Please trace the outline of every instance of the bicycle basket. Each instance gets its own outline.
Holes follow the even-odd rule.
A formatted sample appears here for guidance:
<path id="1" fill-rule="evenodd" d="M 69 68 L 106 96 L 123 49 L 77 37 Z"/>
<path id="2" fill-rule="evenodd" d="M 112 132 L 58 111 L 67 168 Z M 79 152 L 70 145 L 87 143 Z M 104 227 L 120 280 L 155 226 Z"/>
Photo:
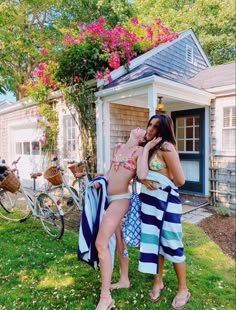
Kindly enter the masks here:
<path id="1" fill-rule="evenodd" d="M 44 178 L 48 180 L 52 185 L 61 185 L 62 183 L 62 178 L 60 173 L 55 166 L 53 166 L 49 168 L 44 172 Z"/>
<path id="2" fill-rule="evenodd" d="M 74 174 L 84 172 L 85 166 L 85 164 L 83 163 L 76 163 L 70 166 L 67 167 L 71 170 L 71 171 L 76 178 L 76 175 Z"/>
<path id="3" fill-rule="evenodd" d="M 13 172 L 10 172 L 2 181 L 0 184 L 0 187 L 6 190 L 12 192 L 10 193 L 14 193 L 19 189 L 20 185 L 20 181 L 19 180 Z"/>

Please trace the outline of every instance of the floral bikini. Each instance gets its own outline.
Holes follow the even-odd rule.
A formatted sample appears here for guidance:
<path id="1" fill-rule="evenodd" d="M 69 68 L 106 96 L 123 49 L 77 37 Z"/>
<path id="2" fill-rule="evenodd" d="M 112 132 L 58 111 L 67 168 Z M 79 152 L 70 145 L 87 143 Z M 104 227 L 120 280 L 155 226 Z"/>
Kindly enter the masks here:
<path id="1" fill-rule="evenodd" d="M 138 145 L 132 153 L 130 157 L 123 158 L 122 160 L 118 160 L 117 157 L 117 153 L 120 148 L 121 148 L 122 144 L 118 144 L 116 150 L 114 152 L 114 156 L 112 160 L 112 165 L 113 163 L 116 171 L 117 171 L 120 166 L 121 166 L 126 169 L 130 171 L 135 172 L 137 167 L 137 164 L 134 158 L 133 157 L 138 148 Z"/>

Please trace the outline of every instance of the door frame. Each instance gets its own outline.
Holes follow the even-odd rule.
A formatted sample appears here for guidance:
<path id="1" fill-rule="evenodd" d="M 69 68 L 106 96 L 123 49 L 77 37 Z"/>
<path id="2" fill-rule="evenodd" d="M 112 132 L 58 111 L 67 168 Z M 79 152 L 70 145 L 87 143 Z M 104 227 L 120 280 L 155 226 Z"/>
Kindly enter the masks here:
<path id="1" fill-rule="evenodd" d="M 200 132 L 199 136 L 200 140 L 200 145 L 199 143 L 200 150 L 199 154 L 179 153 L 180 160 L 185 160 L 194 161 L 199 160 L 199 182 L 191 181 L 186 180 L 185 184 L 184 185 L 180 187 L 180 191 L 186 192 L 190 192 L 196 194 L 204 194 L 205 190 L 205 171 L 206 167 L 205 154 L 205 108 L 198 108 L 200 109 L 195 109 L 180 111 L 176 111 L 171 113 L 171 116 L 173 120 L 174 124 L 174 129 L 176 133 L 176 118 L 179 117 L 194 116 L 199 115 L 200 117 L 200 129 L 199 127 Z"/>

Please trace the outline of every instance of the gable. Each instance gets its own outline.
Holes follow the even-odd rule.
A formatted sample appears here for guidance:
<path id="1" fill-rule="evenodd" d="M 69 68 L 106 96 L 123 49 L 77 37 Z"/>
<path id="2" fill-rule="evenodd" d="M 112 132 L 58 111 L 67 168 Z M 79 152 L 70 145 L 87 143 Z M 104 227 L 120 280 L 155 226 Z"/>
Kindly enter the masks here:
<path id="1" fill-rule="evenodd" d="M 128 73 L 124 66 L 112 71 L 111 76 L 113 81 L 109 83 L 105 80 L 97 80 L 97 87 L 109 88 L 135 80 L 154 75 L 157 75 L 164 78 L 174 80 L 178 82 L 188 84 L 188 80 L 199 72 L 211 66 L 208 59 L 196 37 L 192 29 L 188 29 L 180 34 L 178 39 L 171 42 L 163 43 L 149 51 L 131 60 Z M 193 49 L 193 63 L 186 62 L 186 45 Z M 138 77 L 138 71 L 141 73 Z"/>
<path id="2" fill-rule="evenodd" d="M 146 64 L 162 71 L 163 72 L 179 78 L 180 79 L 188 79 L 194 76 L 199 72 L 205 69 L 209 66 L 206 61 L 193 38 L 191 34 L 180 40 L 176 41 L 171 45 L 164 49 L 158 52 L 154 55 L 145 61 L 144 64 Z M 188 62 L 186 59 L 187 46 L 192 50 L 193 58 L 193 63 Z"/>

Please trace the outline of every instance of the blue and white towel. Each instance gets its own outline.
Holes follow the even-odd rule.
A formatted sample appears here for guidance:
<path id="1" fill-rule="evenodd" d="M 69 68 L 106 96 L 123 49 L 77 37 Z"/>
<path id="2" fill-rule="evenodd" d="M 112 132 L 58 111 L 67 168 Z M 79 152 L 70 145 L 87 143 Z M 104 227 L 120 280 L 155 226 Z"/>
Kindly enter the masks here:
<path id="1" fill-rule="evenodd" d="M 95 178 L 88 184 L 85 195 L 85 204 L 84 208 L 82 212 L 79 232 L 78 245 L 78 258 L 90 264 L 93 268 L 97 269 L 99 265 L 98 253 L 96 248 L 95 243 L 99 228 L 104 212 L 108 208 L 107 190 L 106 192 L 107 184 L 107 178 L 99 176 Z M 109 248 L 111 255 L 113 263 L 114 265 L 114 259 L 116 243 L 115 234 L 113 234 L 109 241 Z M 93 186 L 94 182 L 98 182 L 101 185 L 99 189 L 95 189 Z"/>
<path id="2" fill-rule="evenodd" d="M 179 196 L 178 189 L 173 182 L 163 175 L 157 172 L 149 171 L 146 179 L 159 183 L 157 190 L 148 190 L 143 184 L 141 189 L 140 198 L 142 202 L 141 211 L 141 238 L 139 264 L 139 271 L 146 273 L 154 274 L 158 274 L 158 255 L 160 254 L 170 261 L 176 263 L 185 261 L 185 257 L 183 251 L 181 218 L 182 214 L 182 205 Z"/>

